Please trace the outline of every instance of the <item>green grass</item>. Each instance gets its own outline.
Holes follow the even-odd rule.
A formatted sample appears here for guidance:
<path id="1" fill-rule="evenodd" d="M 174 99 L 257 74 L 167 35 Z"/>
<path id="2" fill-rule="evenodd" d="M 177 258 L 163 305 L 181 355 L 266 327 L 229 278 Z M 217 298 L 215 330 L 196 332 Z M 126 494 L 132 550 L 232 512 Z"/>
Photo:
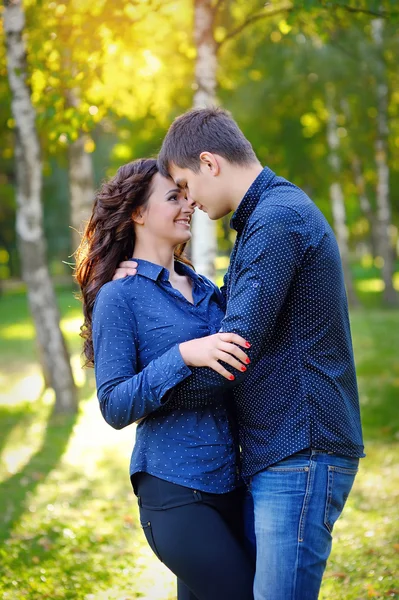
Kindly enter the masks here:
<path id="1" fill-rule="evenodd" d="M 0 298 L 2 320 L 0 335 L 0 598 L 7 600 L 59 600 L 132 600 L 138 598 L 165 600 L 173 597 L 174 579 L 152 554 L 144 539 L 139 525 L 137 508 L 128 477 L 128 466 L 135 429 L 115 431 L 105 424 L 98 410 L 92 373 L 83 378 L 79 366 L 80 341 L 77 335 L 80 321 L 80 306 L 70 290 L 64 289 L 58 293 L 68 345 L 72 353 L 82 399 L 77 418 L 56 418 L 51 415 L 52 393 L 42 394 L 40 376 L 35 360 L 34 335 L 23 294 L 9 293 Z M 355 600 L 399 598 L 399 580 L 398 576 L 399 542 L 398 506 L 399 502 L 399 409 L 399 312 L 373 309 L 354 312 L 351 318 L 361 397 L 367 456 L 361 463 L 360 472 L 344 513 L 335 528 L 335 543 L 323 584 L 321 600 Z"/>

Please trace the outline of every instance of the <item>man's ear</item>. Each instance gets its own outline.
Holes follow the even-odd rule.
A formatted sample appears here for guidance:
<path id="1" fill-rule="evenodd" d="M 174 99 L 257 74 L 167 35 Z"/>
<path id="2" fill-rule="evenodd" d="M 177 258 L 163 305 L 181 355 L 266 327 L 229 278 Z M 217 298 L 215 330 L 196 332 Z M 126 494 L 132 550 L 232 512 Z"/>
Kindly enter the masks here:
<path id="1" fill-rule="evenodd" d="M 138 225 L 144 225 L 145 222 L 144 217 L 142 211 L 139 209 L 135 211 L 132 214 L 131 218 L 134 223 Z"/>
<path id="2" fill-rule="evenodd" d="M 207 151 L 205 151 L 200 153 L 200 159 L 201 167 L 207 171 L 214 176 L 219 175 L 220 171 L 220 164 L 218 158 L 218 156 Z"/>

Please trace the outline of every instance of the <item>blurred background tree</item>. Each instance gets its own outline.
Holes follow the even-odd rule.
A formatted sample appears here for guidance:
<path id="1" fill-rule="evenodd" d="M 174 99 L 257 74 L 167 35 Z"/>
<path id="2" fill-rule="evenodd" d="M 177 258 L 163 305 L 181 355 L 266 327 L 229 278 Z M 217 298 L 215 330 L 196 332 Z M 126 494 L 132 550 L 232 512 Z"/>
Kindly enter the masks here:
<path id="1" fill-rule="evenodd" d="M 397 252 L 397 212 L 392 193 L 398 180 L 398 158 L 397 13 L 393 2 L 272 2 L 207 0 L 168 2 L 117 0 L 113 2 L 32 2 L 26 2 L 29 80 L 43 155 L 44 186 L 43 190 L 44 220 L 51 272 L 55 275 L 67 274 L 66 262 L 76 246 L 79 232 L 89 212 L 95 186 L 121 163 L 144 154 L 155 154 L 171 119 L 186 108 L 218 102 L 231 110 L 263 162 L 302 186 L 322 208 L 335 226 L 347 272 L 347 285 L 353 303 L 356 297 L 349 279 L 362 265 L 381 276 L 384 300 L 388 304 L 397 302 L 392 280 Z M 13 185 L 15 178 L 13 131 L 15 124 L 10 112 L 10 92 L 4 77 L 1 83 L 1 207 L 0 272 L 2 279 L 21 275 L 13 223 Z M 216 253 L 228 254 L 232 242 L 225 223 L 216 225 L 219 239 L 215 244 L 215 226 L 200 215 L 198 233 L 194 224 L 193 256 L 200 270 L 214 276 Z M 339 179 L 341 203 L 329 193 Z M 0 58 L 1 74 L 6 75 L 4 46 Z M 334 109 L 335 147 L 331 150 L 332 127 Z M 326 107 L 333 92 L 335 106 Z M 219 256 L 215 266 L 224 264 Z"/>
<path id="2" fill-rule="evenodd" d="M 333 554 L 322 592 L 323 600 L 399 597 L 397 574 L 397 519 L 399 413 L 397 406 L 399 379 L 399 261 L 399 70 L 399 11 L 396 0 L 126 0 L 7 0 L 2 9 L 0 58 L 0 359 L 0 537 L 7 545 L 0 552 L 5 578 L 0 572 L 0 595 L 5 598 L 66 598 L 106 600 L 143 596 L 144 577 L 136 579 L 138 565 L 151 564 L 149 555 L 137 559 L 138 532 L 130 514 L 123 515 L 132 492 L 122 484 L 132 437 L 106 428 L 98 414 L 92 373 L 82 374 L 78 331 L 83 318 L 72 280 L 73 254 L 90 211 L 96 187 L 122 164 L 139 157 L 156 155 L 168 126 L 175 117 L 192 106 L 221 105 L 230 110 L 264 164 L 304 189 L 320 208 L 335 229 L 342 257 L 349 300 L 367 451 L 367 466 L 360 474 L 350 501 L 351 527 L 337 525 L 343 539 Z M 235 238 L 228 217 L 213 224 L 200 212 L 194 220 L 191 253 L 198 270 L 221 283 Z M 25 25 L 7 22 L 5 15 L 19 6 L 25 12 Z M 167 598 L 166 592 L 149 580 L 148 597 Z M 56 385 L 58 368 L 67 383 L 69 397 Z M 15 35 L 26 52 L 15 52 L 8 67 Z M 53 407 L 69 415 L 49 417 Z M 35 244 L 21 238 L 35 231 Z M 38 159 L 29 164 L 29 145 Z M 158 562 L 149 567 L 159 574 Z"/>
<path id="3" fill-rule="evenodd" d="M 120 164 L 142 155 L 156 153 L 171 118 L 189 107 L 220 103 L 231 111 L 251 141 L 261 161 L 304 188 L 331 220 L 340 246 L 349 300 L 353 306 L 360 304 L 358 288 L 380 290 L 384 305 L 396 305 L 395 274 L 398 244 L 398 207 L 394 201 L 399 169 L 398 97 L 396 60 L 398 55 L 397 13 L 394 2 L 324 2 L 320 1 L 263 3 L 255 0 L 187 0 L 160 2 L 153 0 L 77 1 L 25 1 L 26 18 L 27 72 L 43 159 L 43 186 L 44 226 L 50 272 L 55 276 L 68 277 L 68 267 L 93 201 L 95 187 Z M 13 221 L 16 213 L 14 194 L 16 175 L 14 132 L 17 123 L 10 113 L 10 87 L 2 82 L 0 88 L 3 117 L 0 123 L 2 188 L 1 195 L 0 279 L 19 278 L 21 267 Z M 192 256 L 198 270 L 214 278 L 225 270 L 234 238 L 226 219 L 217 225 L 200 212 L 193 222 Z M 0 69 L 6 74 L 4 43 L 0 60 Z"/>
<path id="4" fill-rule="evenodd" d="M 143 154 L 156 152 L 169 121 L 185 108 L 219 102 L 232 111 L 263 162 L 304 187 L 334 223 L 344 259 L 351 267 L 372 262 L 384 281 L 384 301 L 389 304 L 396 301 L 392 279 L 397 241 L 397 209 L 391 200 L 398 170 L 397 68 L 397 13 L 394 2 L 272 2 L 208 0 L 169 2 L 117 0 L 113 2 L 34 2 L 26 2 L 29 79 L 43 154 L 45 225 L 52 274 L 67 274 L 65 263 L 77 244 L 77 234 L 89 212 L 95 186 L 119 164 Z M 9 88 L 3 81 L 0 90 L 3 115 L 0 128 L 2 144 L 1 272 L 3 279 L 21 275 L 13 226 L 12 190 L 15 174 Z M 214 274 L 215 258 L 214 225 L 202 220 L 192 245 L 196 263 L 210 274 Z M 225 236 L 226 226 L 218 224 L 219 245 L 227 255 L 232 240 Z M 336 194 L 327 207 L 331 187 L 338 176 L 342 209 L 337 210 Z M 332 116 L 335 112 L 335 146 L 331 160 Z M 328 97 L 334 92 L 334 106 L 327 110 Z M 0 65 L 6 75 L 3 48 Z"/>

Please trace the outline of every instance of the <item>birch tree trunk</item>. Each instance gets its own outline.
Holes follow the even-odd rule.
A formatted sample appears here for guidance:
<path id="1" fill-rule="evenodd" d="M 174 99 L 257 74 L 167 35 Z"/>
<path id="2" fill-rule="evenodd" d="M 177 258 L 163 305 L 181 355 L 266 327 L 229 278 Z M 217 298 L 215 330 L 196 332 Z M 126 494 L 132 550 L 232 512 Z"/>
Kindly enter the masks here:
<path id="1" fill-rule="evenodd" d="M 85 145 L 88 139 L 85 134 L 80 133 L 78 138 L 68 146 L 68 168 L 70 199 L 70 215 L 72 231 L 72 250 L 75 251 L 80 242 L 81 234 L 86 223 L 89 219 L 93 205 L 94 199 L 94 177 L 92 155 L 85 151 Z M 71 89 L 68 94 L 68 105 L 76 107 L 79 102 L 78 93 Z"/>
<path id="2" fill-rule="evenodd" d="M 341 163 L 339 153 L 339 137 L 337 131 L 337 121 L 334 103 L 335 103 L 335 94 L 333 86 L 329 84 L 326 87 L 326 106 L 328 111 L 327 130 L 327 139 L 329 150 L 329 161 L 332 173 L 333 180 L 330 186 L 330 196 L 334 225 L 341 256 L 345 282 L 349 303 L 353 306 L 359 305 L 355 291 L 349 265 L 348 229 L 346 223 L 346 214 L 343 191 L 339 180 L 341 171 Z"/>
<path id="3" fill-rule="evenodd" d="M 91 155 L 85 151 L 85 144 L 88 138 L 82 133 L 76 141 L 72 142 L 68 149 L 68 157 L 69 159 L 68 168 L 70 195 L 70 209 L 72 233 L 72 250 L 75 251 L 80 242 L 81 234 L 87 221 L 89 220 L 94 200 L 94 179 L 92 159 Z"/>
<path id="4" fill-rule="evenodd" d="M 363 213 L 370 225 L 371 252 L 374 259 L 378 254 L 378 230 L 375 213 L 366 192 L 366 187 L 362 170 L 362 166 L 359 157 L 355 155 L 352 159 L 352 168 L 354 179 L 358 194 L 360 207 Z"/>
<path id="5" fill-rule="evenodd" d="M 26 82 L 27 76 L 26 51 L 23 38 L 25 19 L 21 0 L 14 0 L 5 2 L 4 21 L 8 78 L 12 97 L 12 112 L 16 125 L 16 148 L 17 198 L 16 226 L 23 276 L 27 285 L 29 306 L 33 317 L 38 342 L 42 350 L 45 367 L 56 395 L 55 411 L 68 412 L 77 411 L 77 396 L 69 358 L 59 324 L 60 318 L 55 295 L 46 261 L 46 251 L 43 228 L 43 219 L 41 198 L 42 184 L 42 169 L 38 136 L 35 124 L 35 115 L 30 96 L 30 91 Z"/>
<path id="6" fill-rule="evenodd" d="M 201 108 L 215 105 L 216 98 L 217 46 L 214 36 L 214 13 L 211 0 L 195 0 L 194 7 L 194 38 L 196 46 L 197 55 L 195 69 L 195 91 L 193 103 L 195 108 Z M 216 225 L 215 221 L 210 220 L 206 213 L 196 210 L 193 220 L 192 230 L 193 234 L 192 243 L 192 258 L 194 265 L 198 272 L 213 280 L 215 276 L 215 260 L 217 252 L 217 244 Z"/>
<path id="7" fill-rule="evenodd" d="M 388 137 L 389 133 L 388 120 L 388 87 L 386 69 L 383 54 L 383 40 L 384 18 L 372 19 L 371 26 L 372 35 L 377 55 L 376 65 L 377 93 L 377 134 L 375 144 L 375 157 L 377 169 L 377 194 L 376 192 L 379 249 L 379 254 L 383 260 L 382 274 L 384 283 L 383 299 L 385 304 L 392 306 L 397 305 L 398 297 L 393 286 L 394 262 L 394 251 L 391 241 L 392 214 L 390 200 L 388 153 Z"/>

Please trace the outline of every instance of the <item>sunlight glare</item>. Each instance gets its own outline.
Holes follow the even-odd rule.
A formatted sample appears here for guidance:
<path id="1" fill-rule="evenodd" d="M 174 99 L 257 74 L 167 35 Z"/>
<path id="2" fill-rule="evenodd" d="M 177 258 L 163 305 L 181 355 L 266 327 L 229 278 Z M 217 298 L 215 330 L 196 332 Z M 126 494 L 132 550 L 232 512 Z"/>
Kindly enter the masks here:
<path id="1" fill-rule="evenodd" d="M 24 402 L 36 402 L 43 389 L 43 379 L 41 374 L 36 368 L 33 372 L 21 378 L 14 377 L 16 380 L 13 385 L 9 386 L 6 391 L 2 392 L 0 395 L 0 404 L 15 405 Z"/>

